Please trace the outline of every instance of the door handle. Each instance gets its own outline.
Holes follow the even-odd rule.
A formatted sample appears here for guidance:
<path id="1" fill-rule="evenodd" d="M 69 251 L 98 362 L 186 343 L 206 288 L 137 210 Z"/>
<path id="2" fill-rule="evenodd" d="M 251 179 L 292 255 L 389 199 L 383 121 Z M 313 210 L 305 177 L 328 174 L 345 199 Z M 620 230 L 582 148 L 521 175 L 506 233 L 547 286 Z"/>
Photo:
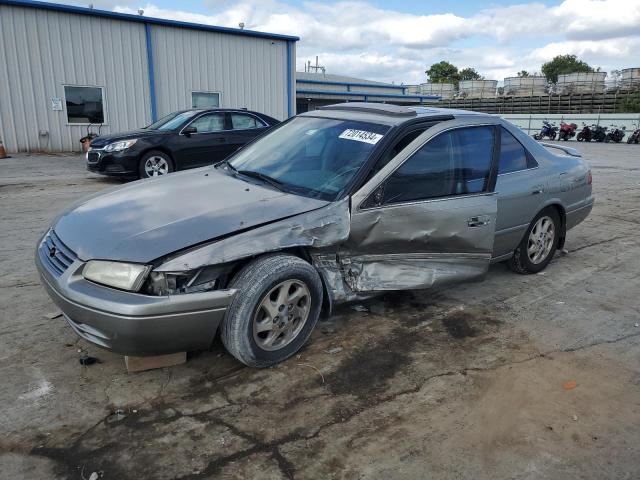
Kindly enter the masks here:
<path id="1" fill-rule="evenodd" d="M 222 137 L 218 137 L 217 139 L 216 137 L 216 142 L 219 143 L 223 143 L 227 140 L 226 139 Z"/>
<path id="2" fill-rule="evenodd" d="M 541 194 L 544 192 L 544 188 L 543 185 L 538 185 L 532 188 L 534 189 L 531 192 L 532 195 L 536 195 Z"/>
<path id="3" fill-rule="evenodd" d="M 470 217 L 467 221 L 468 227 L 478 227 L 490 224 L 491 221 L 491 217 L 487 215 L 482 215 L 478 216 Z"/>

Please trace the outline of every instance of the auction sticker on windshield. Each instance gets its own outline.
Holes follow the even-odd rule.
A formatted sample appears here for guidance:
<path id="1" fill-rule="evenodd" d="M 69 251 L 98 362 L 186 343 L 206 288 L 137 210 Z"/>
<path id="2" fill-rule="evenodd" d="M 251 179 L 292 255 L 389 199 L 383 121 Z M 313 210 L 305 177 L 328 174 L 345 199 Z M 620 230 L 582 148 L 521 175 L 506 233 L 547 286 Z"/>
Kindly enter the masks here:
<path id="1" fill-rule="evenodd" d="M 352 129 L 345 129 L 339 136 L 339 138 L 357 141 L 372 144 L 376 144 L 383 136 L 383 135 L 376 133 L 362 130 Z"/>

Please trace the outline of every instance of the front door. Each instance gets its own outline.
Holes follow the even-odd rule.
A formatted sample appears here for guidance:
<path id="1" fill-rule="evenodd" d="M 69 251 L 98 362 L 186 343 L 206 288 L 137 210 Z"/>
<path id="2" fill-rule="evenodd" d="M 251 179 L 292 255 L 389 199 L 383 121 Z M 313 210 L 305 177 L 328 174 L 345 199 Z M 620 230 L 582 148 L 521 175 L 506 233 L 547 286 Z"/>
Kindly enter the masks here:
<path id="1" fill-rule="evenodd" d="M 352 197 L 352 212 L 350 237 L 339 253 L 347 282 L 353 290 L 359 292 L 426 288 L 453 281 L 465 280 L 481 276 L 487 271 L 492 255 L 497 212 L 497 201 L 494 189 L 497 164 L 496 153 L 496 127 L 479 121 L 466 121 L 462 127 L 458 119 L 437 124 L 421 135 L 403 150 Z"/>
<path id="2" fill-rule="evenodd" d="M 228 142 L 228 132 L 225 127 L 225 113 L 209 113 L 201 115 L 184 128 L 183 132 L 189 127 L 193 127 L 197 130 L 192 133 L 179 133 L 174 150 L 174 154 L 177 160 L 180 169 L 197 167 L 211 164 L 226 158 L 230 152 L 231 148 Z"/>

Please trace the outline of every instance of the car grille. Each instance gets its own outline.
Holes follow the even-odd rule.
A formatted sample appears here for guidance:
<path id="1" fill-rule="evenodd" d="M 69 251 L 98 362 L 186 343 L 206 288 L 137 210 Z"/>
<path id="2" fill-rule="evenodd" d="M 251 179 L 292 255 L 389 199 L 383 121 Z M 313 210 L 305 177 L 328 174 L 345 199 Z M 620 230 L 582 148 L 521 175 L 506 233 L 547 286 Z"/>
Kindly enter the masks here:
<path id="1" fill-rule="evenodd" d="M 98 163 L 101 155 L 101 152 L 96 150 L 90 150 L 87 154 L 87 162 L 91 164 L 93 164 Z"/>
<path id="2" fill-rule="evenodd" d="M 42 262 L 49 272 L 58 277 L 64 273 L 73 262 L 77 259 L 77 255 L 62 243 L 53 230 L 50 230 L 43 240 L 39 248 L 39 254 Z"/>

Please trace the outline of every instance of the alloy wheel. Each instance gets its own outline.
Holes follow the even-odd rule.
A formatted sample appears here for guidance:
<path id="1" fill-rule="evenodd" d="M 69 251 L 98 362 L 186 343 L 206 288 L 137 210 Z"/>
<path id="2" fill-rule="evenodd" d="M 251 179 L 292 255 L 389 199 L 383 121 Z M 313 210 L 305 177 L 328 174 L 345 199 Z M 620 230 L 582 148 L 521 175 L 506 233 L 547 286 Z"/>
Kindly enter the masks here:
<path id="1" fill-rule="evenodd" d="M 253 339 L 261 349 L 268 351 L 278 350 L 290 344 L 298 335 L 306 323 L 311 309 L 311 297 L 309 289 L 304 282 L 297 280 L 287 280 L 280 283 L 270 290 L 262 299 L 255 314 L 253 322 Z"/>
<path id="2" fill-rule="evenodd" d="M 166 159 L 160 156 L 151 156 L 145 161 L 144 168 L 145 172 L 148 177 L 154 177 L 164 175 L 169 173 L 169 165 Z"/>
<path id="3" fill-rule="evenodd" d="M 529 235 L 527 247 L 527 255 L 532 264 L 540 264 L 547 258 L 553 247 L 555 238 L 555 225 L 553 220 L 548 216 L 543 216 L 537 220 Z"/>

